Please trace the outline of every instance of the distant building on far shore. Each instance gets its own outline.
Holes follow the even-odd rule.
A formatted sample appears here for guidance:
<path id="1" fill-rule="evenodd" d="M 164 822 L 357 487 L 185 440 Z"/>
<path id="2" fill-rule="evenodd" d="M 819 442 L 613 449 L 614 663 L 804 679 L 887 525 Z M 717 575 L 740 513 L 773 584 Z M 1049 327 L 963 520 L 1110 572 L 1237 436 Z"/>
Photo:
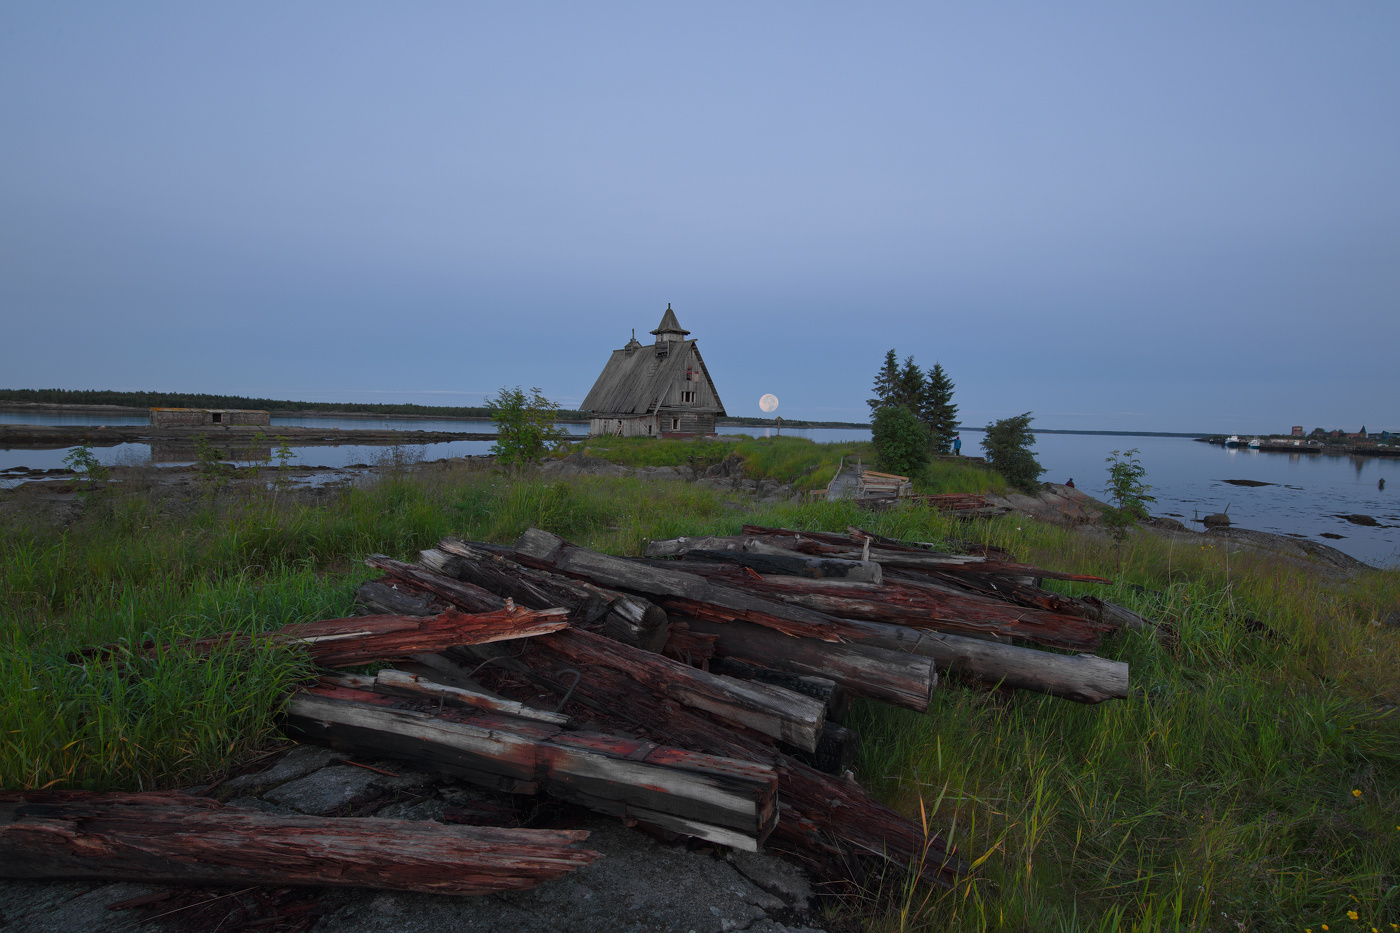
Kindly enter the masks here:
<path id="1" fill-rule="evenodd" d="M 1291 435 L 1295 437 L 1300 437 L 1304 436 L 1304 428 L 1300 425 L 1294 425 L 1291 430 Z"/>
<path id="2" fill-rule="evenodd" d="M 270 426 L 270 412 L 261 410 L 211 409 L 194 408 L 150 408 L 150 426 L 155 427 L 195 427 L 217 425 Z"/>

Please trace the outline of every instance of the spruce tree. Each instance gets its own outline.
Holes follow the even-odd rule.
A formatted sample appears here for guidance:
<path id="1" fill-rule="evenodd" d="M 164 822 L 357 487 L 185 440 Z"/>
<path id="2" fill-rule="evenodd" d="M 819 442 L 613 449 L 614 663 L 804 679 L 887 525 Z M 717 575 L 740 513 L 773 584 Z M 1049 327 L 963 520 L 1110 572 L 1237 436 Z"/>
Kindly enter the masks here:
<path id="1" fill-rule="evenodd" d="M 873 416 L 882 408 L 895 403 L 894 398 L 900 376 L 896 353 L 895 349 L 890 349 L 886 355 L 883 367 L 877 374 L 874 384 L 875 398 L 867 400 Z"/>
<path id="2" fill-rule="evenodd" d="M 928 427 L 932 446 L 937 454 L 950 454 L 953 438 L 958 433 L 957 406 L 952 403 L 954 385 L 940 364 L 936 363 L 934 368 L 928 371 L 920 417 Z"/>
<path id="3" fill-rule="evenodd" d="M 898 373 L 893 399 L 894 403 L 907 408 L 917 416 L 923 407 L 924 397 L 924 381 L 923 374 L 912 355 L 906 358 L 903 366 Z"/>

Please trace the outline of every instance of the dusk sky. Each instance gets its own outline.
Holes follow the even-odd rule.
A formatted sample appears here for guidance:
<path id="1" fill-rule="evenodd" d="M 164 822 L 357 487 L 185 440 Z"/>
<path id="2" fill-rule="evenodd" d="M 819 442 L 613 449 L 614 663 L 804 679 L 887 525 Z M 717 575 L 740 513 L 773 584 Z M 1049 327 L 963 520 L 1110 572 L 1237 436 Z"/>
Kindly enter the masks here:
<path id="1" fill-rule="evenodd" d="M 1400 3 L 1386 2 L 905 4 L 7 3 L 0 7 L 0 388 L 154 389 L 316 400 L 477 404 L 504 385 L 538 386 L 568 408 L 581 402 L 612 350 L 656 327 L 668 302 L 699 345 L 729 414 L 758 416 L 761 395 L 776 394 L 783 417 L 865 421 L 872 379 L 889 347 L 950 373 L 964 424 L 1033 411 L 1037 428 L 1286 432 L 1291 425 L 1400 430 Z"/>

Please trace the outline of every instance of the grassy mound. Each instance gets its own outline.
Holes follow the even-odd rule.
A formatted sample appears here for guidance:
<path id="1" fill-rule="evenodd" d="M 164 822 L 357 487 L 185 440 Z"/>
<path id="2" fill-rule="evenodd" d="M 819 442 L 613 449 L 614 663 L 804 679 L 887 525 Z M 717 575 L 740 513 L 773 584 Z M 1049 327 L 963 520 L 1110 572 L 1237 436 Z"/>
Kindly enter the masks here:
<path id="1" fill-rule="evenodd" d="M 745 477 L 756 479 L 770 479 L 794 485 L 799 491 L 824 489 L 844 462 L 848 465 L 858 459 L 872 468 L 877 460 L 872 442 L 819 443 L 803 437 L 748 438 L 736 440 L 600 437 L 576 441 L 555 452 L 560 457 L 579 452 L 630 467 L 689 466 L 700 471 L 733 455 L 743 461 Z M 1001 493 L 1009 488 L 1001 477 L 983 467 L 943 459 L 935 461 L 912 477 L 917 494 L 956 492 Z"/>

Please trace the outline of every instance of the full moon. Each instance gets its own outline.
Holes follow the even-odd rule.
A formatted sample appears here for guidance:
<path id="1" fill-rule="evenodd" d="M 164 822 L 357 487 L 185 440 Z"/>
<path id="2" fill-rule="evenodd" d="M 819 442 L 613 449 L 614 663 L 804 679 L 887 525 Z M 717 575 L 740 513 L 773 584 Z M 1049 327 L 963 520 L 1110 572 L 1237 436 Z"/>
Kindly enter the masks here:
<path id="1" fill-rule="evenodd" d="M 770 393 L 762 396 L 759 402 L 759 406 L 763 412 L 770 413 L 776 410 L 779 405 L 779 401 L 777 397 Z"/>

